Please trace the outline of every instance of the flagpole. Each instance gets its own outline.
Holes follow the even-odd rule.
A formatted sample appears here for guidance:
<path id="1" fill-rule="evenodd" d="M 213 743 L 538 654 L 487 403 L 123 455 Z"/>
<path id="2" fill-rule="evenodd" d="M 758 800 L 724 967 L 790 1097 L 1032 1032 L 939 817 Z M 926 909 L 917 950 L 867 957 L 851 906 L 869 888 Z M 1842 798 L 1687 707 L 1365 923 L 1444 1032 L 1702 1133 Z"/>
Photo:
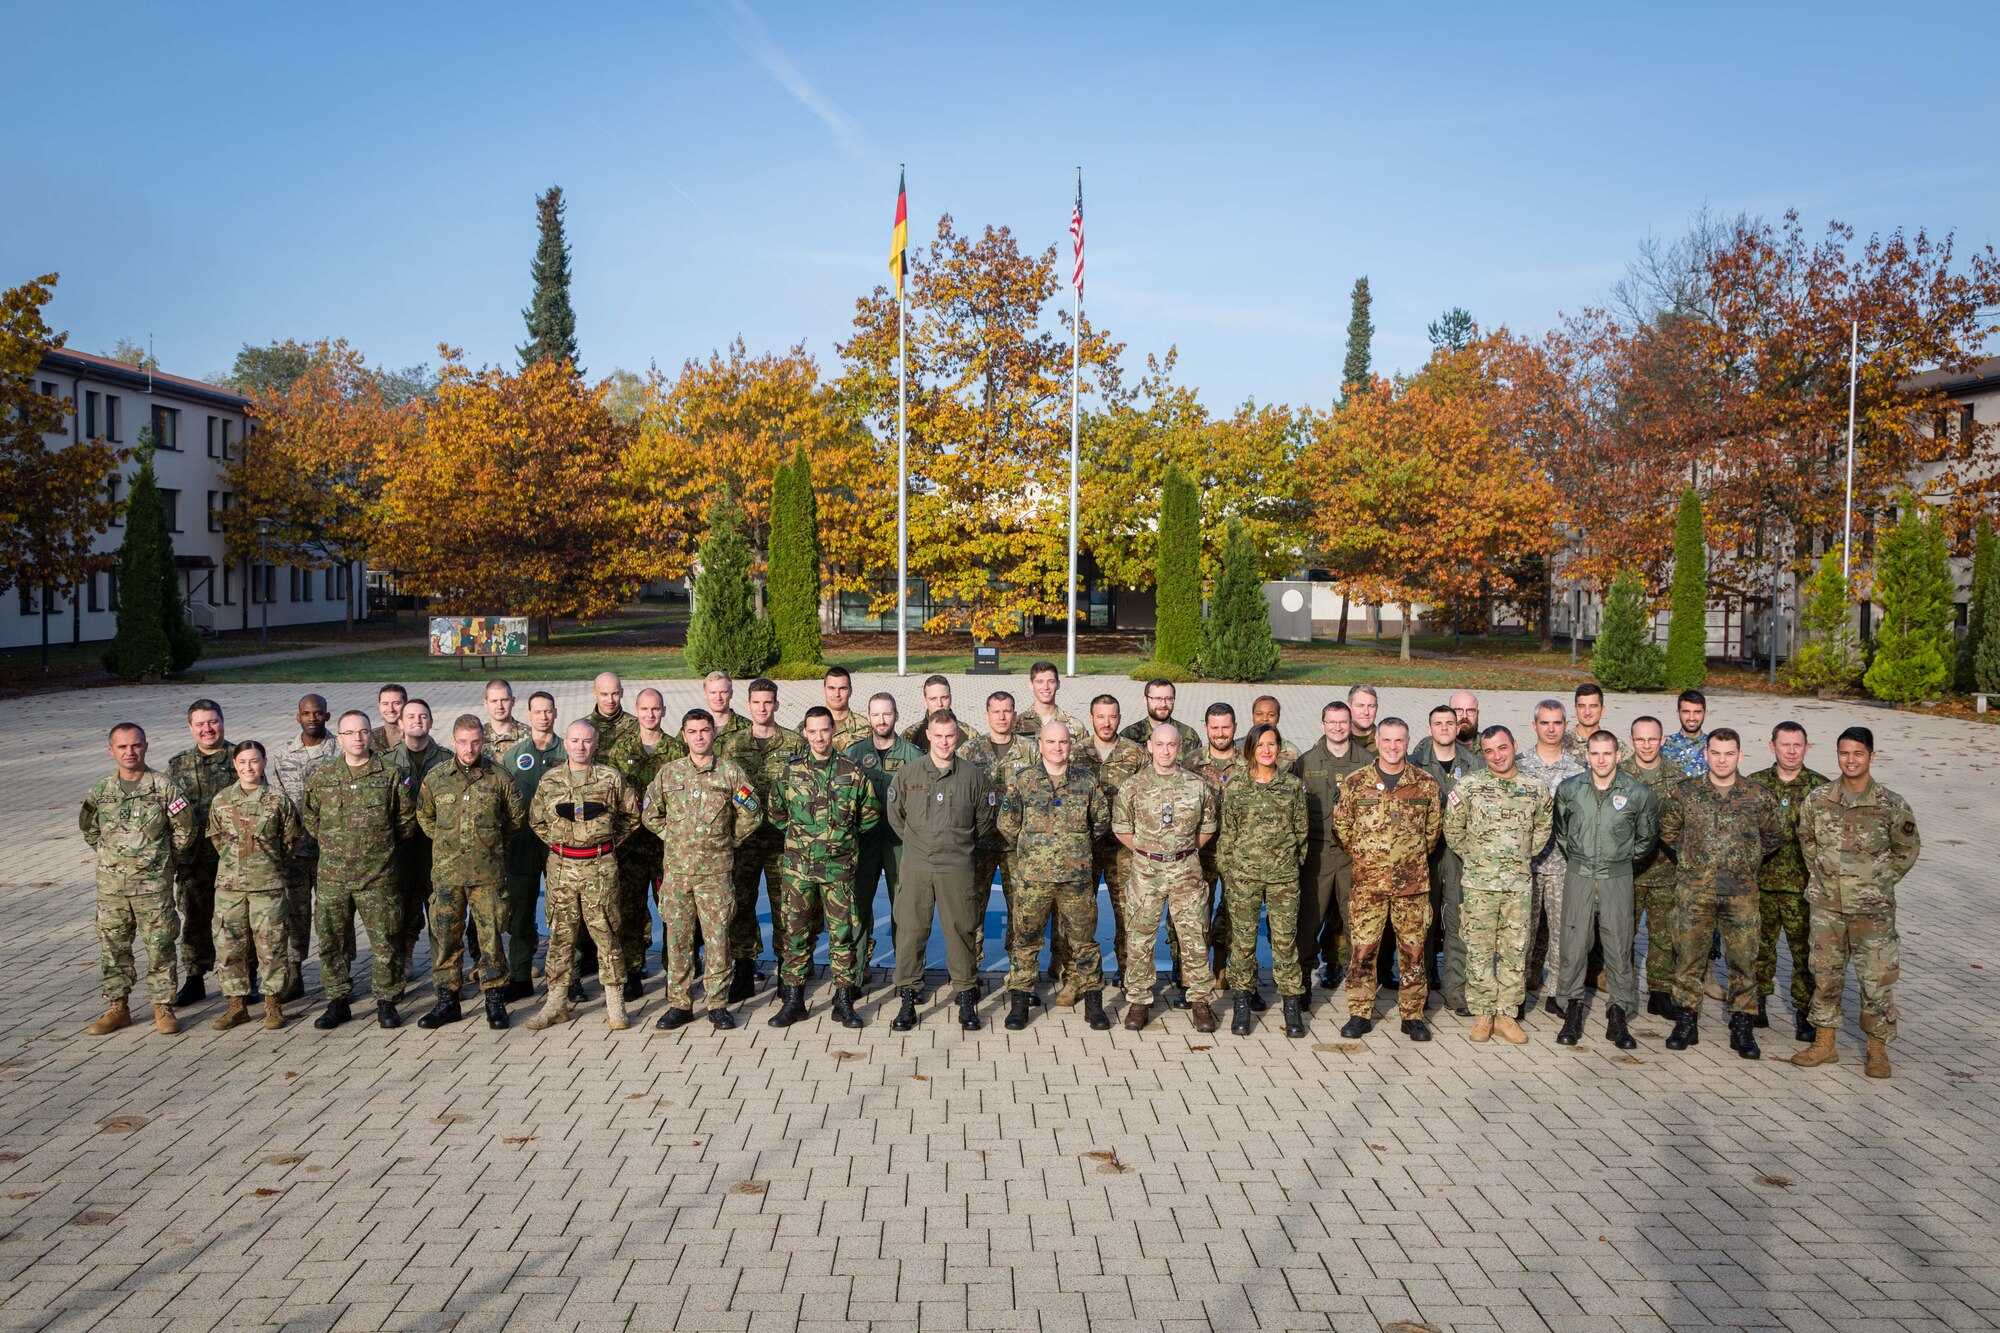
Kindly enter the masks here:
<path id="1" fill-rule="evenodd" d="M 898 677 L 907 676 L 908 533 L 907 528 L 907 432 L 906 399 L 907 363 L 906 336 L 906 300 L 903 275 L 898 276 L 898 480 L 897 533 L 898 556 L 897 645 Z"/>
<path id="2" fill-rule="evenodd" d="M 1072 413 L 1069 467 L 1069 498 L 1068 594 L 1066 676 L 1073 677 L 1076 673 L 1077 593 L 1078 567 L 1078 484 L 1079 470 L 1078 447 L 1080 403 L 1081 286 L 1073 279 Z M 1079 212 L 1081 197 L 1081 166 L 1077 170 L 1077 195 Z"/>
<path id="3" fill-rule="evenodd" d="M 1858 373 L 1858 320 L 1851 323 L 1849 403 L 1846 460 L 1843 535 L 1843 581 L 1851 580 L 1851 563 L 1856 382 Z"/>

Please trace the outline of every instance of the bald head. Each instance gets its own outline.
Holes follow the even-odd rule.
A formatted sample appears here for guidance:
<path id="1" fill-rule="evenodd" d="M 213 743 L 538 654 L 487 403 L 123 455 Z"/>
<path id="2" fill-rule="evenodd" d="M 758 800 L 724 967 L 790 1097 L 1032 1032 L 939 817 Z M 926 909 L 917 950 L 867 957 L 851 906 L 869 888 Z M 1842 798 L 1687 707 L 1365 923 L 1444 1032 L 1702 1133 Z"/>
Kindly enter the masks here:
<path id="1" fill-rule="evenodd" d="M 598 712 L 607 717 L 615 716 L 622 704 L 623 682 L 617 674 L 609 671 L 598 674 L 593 683 L 593 692 Z"/>

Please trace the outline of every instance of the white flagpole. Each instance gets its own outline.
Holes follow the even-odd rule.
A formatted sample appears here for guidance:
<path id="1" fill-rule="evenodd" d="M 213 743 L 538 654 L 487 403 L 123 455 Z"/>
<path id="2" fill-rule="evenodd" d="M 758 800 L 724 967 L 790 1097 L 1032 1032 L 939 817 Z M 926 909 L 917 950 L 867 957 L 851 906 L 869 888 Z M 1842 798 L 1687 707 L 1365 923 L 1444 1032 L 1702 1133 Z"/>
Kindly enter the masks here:
<path id="1" fill-rule="evenodd" d="M 906 315 L 907 250 L 903 260 L 905 272 L 899 276 L 898 311 L 899 378 L 898 383 L 898 588 L 897 611 L 898 677 L 907 676 L 907 614 L 908 580 L 906 383 L 907 376 Z"/>
<path id="2" fill-rule="evenodd" d="M 1850 363 L 1850 384 L 1847 443 L 1843 541 L 1843 579 L 1851 582 L 1851 552 L 1856 380 L 1858 371 L 1858 320 L 1851 324 Z"/>
<path id="3" fill-rule="evenodd" d="M 1078 483 L 1079 473 L 1078 450 L 1080 396 L 1081 288 L 1073 279 L 1072 412 L 1069 466 L 1069 510 L 1067 646 L 1065 675 L 1072 677 L 1076 674 L 1077 594 L 1078 570 Z M 1079 209 L 1081 193 L 1081 166 L 1076 169 Z"/>

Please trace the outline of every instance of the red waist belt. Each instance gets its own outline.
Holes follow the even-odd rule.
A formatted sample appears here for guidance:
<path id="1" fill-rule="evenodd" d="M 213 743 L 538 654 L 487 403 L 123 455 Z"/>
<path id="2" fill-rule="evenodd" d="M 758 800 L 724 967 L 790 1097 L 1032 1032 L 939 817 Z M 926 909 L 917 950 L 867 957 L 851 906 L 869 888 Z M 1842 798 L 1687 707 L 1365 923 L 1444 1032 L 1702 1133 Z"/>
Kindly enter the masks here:
<path id="1" fill-rule="evenodd" d="M 550 849 L 560 857 L 579 860 L 596 859 L 612 853 L 615 848 L 611 842 L 587 846 L 576 846 L 561 844 L 553 844 Z"/>
<path id="2" fill-rule="evenodd" d="M 1174 854 L 1161 854 L 1134 848 L 1135 853 L 1156 862 L 1171 864 L 1175 863 L 1197 854 L 1198 849 L 1191 848 Z"/>

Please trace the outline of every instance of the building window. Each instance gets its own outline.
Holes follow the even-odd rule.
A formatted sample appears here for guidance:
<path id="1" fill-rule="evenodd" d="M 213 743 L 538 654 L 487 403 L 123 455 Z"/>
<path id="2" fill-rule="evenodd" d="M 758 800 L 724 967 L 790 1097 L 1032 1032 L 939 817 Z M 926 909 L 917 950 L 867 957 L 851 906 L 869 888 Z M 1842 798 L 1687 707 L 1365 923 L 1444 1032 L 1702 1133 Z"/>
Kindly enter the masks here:
<path id="1" fill-rule="evenodd" d="M 181 493 L 179 489 L 160 488 L 158 492 L 160 496 L 165 510 L 167 531 L 176 533 L 182 531 L 179 518 L 179 504 Z"/>
<path id="2" fill-rule="evenodd" d="M 223 515 L 229 504 L 229 495 L 225 492 L 208 491 L 207 496 L 207 528 L 210 533 L 223 531 Z"/>
<path id="3" fill-rule="evenodd" d="M 178 433 L 179 410 L 155 405 L 151 414 L 154 442 L 158 449 L 177 452 L 180 448 Z"/>
<path id="4" fill-rule="evenodd" d="M 314 600 L 314 587 L 310 569 L 300 570 L 300 580 L 302 596 L 299 600 L 310 603 Z"/>
<path id="5" fill-rule="evenodd" d="M 231 444 L 232 427 L 234 423 L 225 418 L 220 421 L 221 451 L 221 457 L 225 460 L 232 459 Z"/>
<path id="6" fill-rule="evenodd" d="M 234 584 L 234 564 L 226 564 L 221 567 L 223 605 L 233 605 L 235 601 Z"/>
<path id="7" fill-rule="evenodd" d="M 103 399 L 104 421 L 104 429 L 102 438 L 110 442 L 117 443 L 122 442 L 121 427 L 120 398 L 116 395 L 106 394 Z"/>
<path id="8" fill-rule="evenodd" d="M 212 458 L 219 457 L 218 446 L 218 418 L 212 415 L 206 417 L 207 437 L 207 455 Z"/>
<path id="9" fill-rule="evenodd" d="M 98 573 L 94 571 L 86 575 L 87 610 L 95 614 L 103 609 L 100 602 Z"/>
<path id="10" fill-rule="evenodd" d="M 1959 404 L 1959 442 L 1961 446 L 1970 445 L 1976 437 L 1977 425 L 1975 406 L 1971 404 Z"/>
<path id="11" fill-rule="evenodd" d="M 100 396 L 97 391 L 86 391 L 84 395 L 84 411 L 83 434 L 86 439 L 98 439 Z"/>
<path id="12" fill-rule="evenodd" d="M 275 567 L 267 564 L 261 567 L 262 581 L 262 601 L 267 604 L 275 602 Z"/>
<path id="13" fill-rule="evenodd" d="M 206 600 L 209 606 L 218 605 L 219 590 L 214 570 L 210 570 L 207 577 Z"/>
<path id="14" fill-rule="evenodd" d="M 20 606 L 20 611 L 23 616 L 33 616 L 38 614 L 38 610 L 34 588 L 26 584 L 20 584 L 17 589 Z"/>
<path id="15" fill-rule="evenodd" d="M 118 474 L 114 473 L 106 478 L 105 485 L 106 498 L 109 503 L 118 505 L 120 497 L 119 492 L 122 479 Z M 122 510 L 111 519 L 111 526 L 123 526 Z"/>

